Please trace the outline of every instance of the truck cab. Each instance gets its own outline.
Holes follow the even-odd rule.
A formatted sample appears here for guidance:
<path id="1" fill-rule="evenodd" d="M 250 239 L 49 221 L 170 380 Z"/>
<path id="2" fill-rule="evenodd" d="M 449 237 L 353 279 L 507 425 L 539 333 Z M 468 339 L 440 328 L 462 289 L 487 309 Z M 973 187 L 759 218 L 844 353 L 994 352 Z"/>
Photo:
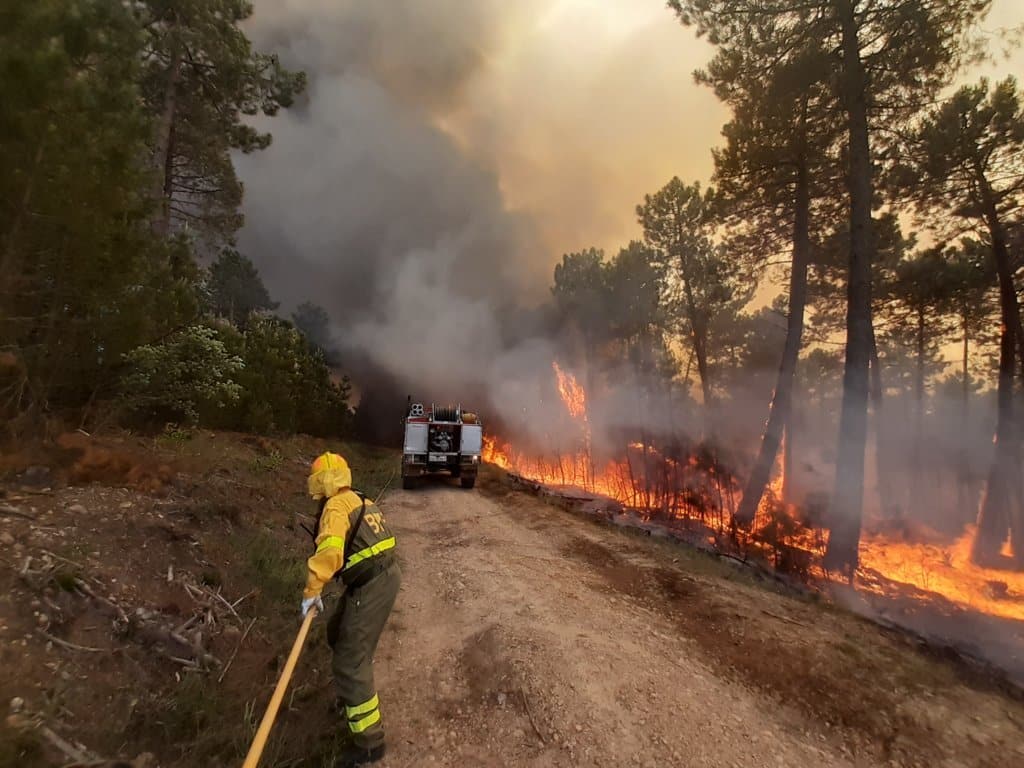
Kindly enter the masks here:
<path id="1" fill-rule="evenodd" d="M 423 403 L 412 403 L 410 398 L 404 423 L 404 436 L 402 466 L 402 483 L 405 490 L 414 487 L 417 479 L 432 474 L 446 474 L 459 479 L 462 487 L 469 489 L 474 487 L 479 467 L 483 441 L 483 430 L 477 415 L 463 410 L 461 406 L 438 406 L 433 404 L 427 409 Z"/>

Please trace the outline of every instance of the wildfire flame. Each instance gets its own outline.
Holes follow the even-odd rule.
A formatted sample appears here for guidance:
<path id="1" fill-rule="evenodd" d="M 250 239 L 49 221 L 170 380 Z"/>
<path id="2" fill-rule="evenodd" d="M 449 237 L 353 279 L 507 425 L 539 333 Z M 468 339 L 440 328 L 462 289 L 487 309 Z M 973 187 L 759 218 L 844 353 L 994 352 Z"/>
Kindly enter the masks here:
<path id="1" fill-rule="evenodd" d="M 523 452 L 490 436 L 484 438 L 483 460 L 532 481 L 551 486 L 570 486 L 613 499 L 641 514 L 671 520 L 700 520 L 709 530 L 721 534 L 732 529 L 732 517 L 740 500 L 736 483 L 720 465 L 696 454 L 682 459 L 662 455 L 654 446 L 641 442 L 630 442 L 619 459 L 606 461 L 595 469 L 585 387 L 555 362 L 553 368 L 557 389 L 570 417 L 577 423 L 579 438 L 569 449 L 554 447 L 548 454 Z M 1024 620 L 1024 574 L 981 568 L 970 561 L 972 529 L 947 547 L 868 532 L 862 538 L 860 553 L 863 587 L 881 589 L 878 577 L 941 596 L 961 606 L 1008 619 Z M 785 468 L 780 460 L 755 519 L 754 532 L 794 550 L 820 555 L 828 537 L 822 529 L 799 522 L 799 509 L 783 497 Z"/>
<path id="2" fill-rule="evenodd" d="M 568 374 L 563 371 L 556 361 L 552 363 L 556 376 L 559 393 L 571 416 L 586 422 L 587 418 L 585 389 L 580 385 L 572 374 Z"/>
<path id="3" fill-rule="evenodd" d="M 904 542 L 888 537 L 871 534 L 862 537 L 860 555 L 862 569 L 872 569 L 888 579 L 910 585 L 924 591 L 938 594 L 953 602 L 989 614 L 1009 619 L 1024 620 L 1024 574 L 980 567 L 971 561 L 970 554 L 975 529 L 971 525 L 962 536 L 948 546 L 930 543 Z"/>

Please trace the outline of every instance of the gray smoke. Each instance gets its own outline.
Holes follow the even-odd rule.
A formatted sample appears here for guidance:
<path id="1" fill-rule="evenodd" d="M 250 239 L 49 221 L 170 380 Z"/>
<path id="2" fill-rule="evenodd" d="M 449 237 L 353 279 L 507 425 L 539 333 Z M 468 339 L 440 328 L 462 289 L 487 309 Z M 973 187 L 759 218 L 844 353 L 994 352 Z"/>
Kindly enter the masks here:
<path id="1" fill-rule="evenodd" d="M 551 361 L 551 354 L 538 341 L 510 351 L 522 339 L 508 339 L 507 312 L 543 300 L 552 258 L 541 245 L 529 220 L 505 209 L 496 172 L 462 150 L 439 125 L 461 102 L 463 91 L 504 29 L 533 4 L 486 1 L 394 2 L 374 3 L 351 0 L 267 0 L 258 3 L 249 33 L 258 47 L 278 53 L 286 66 L 306 70 L 311 82 L 301 103 L 266 122 L 275 137 L 271 150 L 238 158 L 239 173 L 247 182 L 242 249 L 254 259 L 277 298 L 287 306 L 309 299 L 323 305 L 331 315 L 354 379 L 365 387 L 385 372 L 411 387 L 430 388 L 423 396 L 458 397 L 471 389 L 482 390 L 492 375 Z"/>
<path id="2" fill-rule="evenodd" d="M 246 225 L 240 241 L 285 309 L 309 299 L 325 306 L 334 320 L 336 337 L 346 350 L 345 366 L 363 392 L 391 402 L 409 392 L 426 399 L 459 399 L 495 413 L 514 413 L 530 427 L 537 419 L 538 398 L 552 399 L 553 330 L 544 312 L 553 266 L 562 253 L 597 245 L 613 250 L 638 235 L 633 206 L 675 173 L 704 178 L 711 168 L 707 146 L 714 143 L 725 113 L 708 89 L 687 88 L 692 70 L 707 58 L 708 48 L 674 20 L 661 0 L 521 0 L 512 4 L 504 0 L 258 0 L 248 32 L 259 49 L 277 53 L 286 65 L 307 71 L 311 85 L 301 104 L 260 125 L 275 135 L 270 150 L 237 159 L 246 188 Z"/>

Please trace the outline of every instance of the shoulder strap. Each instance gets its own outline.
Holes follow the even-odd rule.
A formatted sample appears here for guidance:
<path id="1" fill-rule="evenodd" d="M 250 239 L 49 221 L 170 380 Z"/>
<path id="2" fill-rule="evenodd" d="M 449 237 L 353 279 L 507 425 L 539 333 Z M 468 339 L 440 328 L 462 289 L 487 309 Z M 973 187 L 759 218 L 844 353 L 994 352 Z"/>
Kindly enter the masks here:
<path id="1" fill-rule="evenodd" d="M 354 522 L 351 526 L 345 544 L 343 554 L 344 559 L 347 563 L 352 542 L 355 540 L 356 534 L 363 520 L 366 510 L 366 496 L 358 491 L 353 491 L 358 495 L 361 500 L 361 508 Z"/>

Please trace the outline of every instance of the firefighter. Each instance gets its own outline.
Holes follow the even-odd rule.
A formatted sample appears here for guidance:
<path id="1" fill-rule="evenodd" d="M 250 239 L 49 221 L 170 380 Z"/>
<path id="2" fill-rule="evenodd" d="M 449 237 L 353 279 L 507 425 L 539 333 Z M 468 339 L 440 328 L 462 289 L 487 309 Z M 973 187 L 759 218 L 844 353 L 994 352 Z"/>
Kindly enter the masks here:
<path id="1" fill-rule="evenodd" d="M 339 576 L 345 590 L 327 623 L 327 638 L 333 654 L 332 665 L 336 686 L 338 710 L 345 718 L 349 735 L 337 768 L 368 764 L 380 760 L 385 753 L 384 733 L 373 671 L 373 658 L 380 635 L 394 604 L 400 585 L 400 573 L 395 553 L 395 539 L 378 507 L 351 489 L 351 471 L 345 459 L 335 453 L 324 453 L 313 462 L 308 480 L 309 493 L 319 504 L 320 513 L 314 533 L 315 553 L 308 559 L 308 578 L 301 605 L 303 617 L 314 606 L 323 613 L 321 594 L 326 582 Z"/>

